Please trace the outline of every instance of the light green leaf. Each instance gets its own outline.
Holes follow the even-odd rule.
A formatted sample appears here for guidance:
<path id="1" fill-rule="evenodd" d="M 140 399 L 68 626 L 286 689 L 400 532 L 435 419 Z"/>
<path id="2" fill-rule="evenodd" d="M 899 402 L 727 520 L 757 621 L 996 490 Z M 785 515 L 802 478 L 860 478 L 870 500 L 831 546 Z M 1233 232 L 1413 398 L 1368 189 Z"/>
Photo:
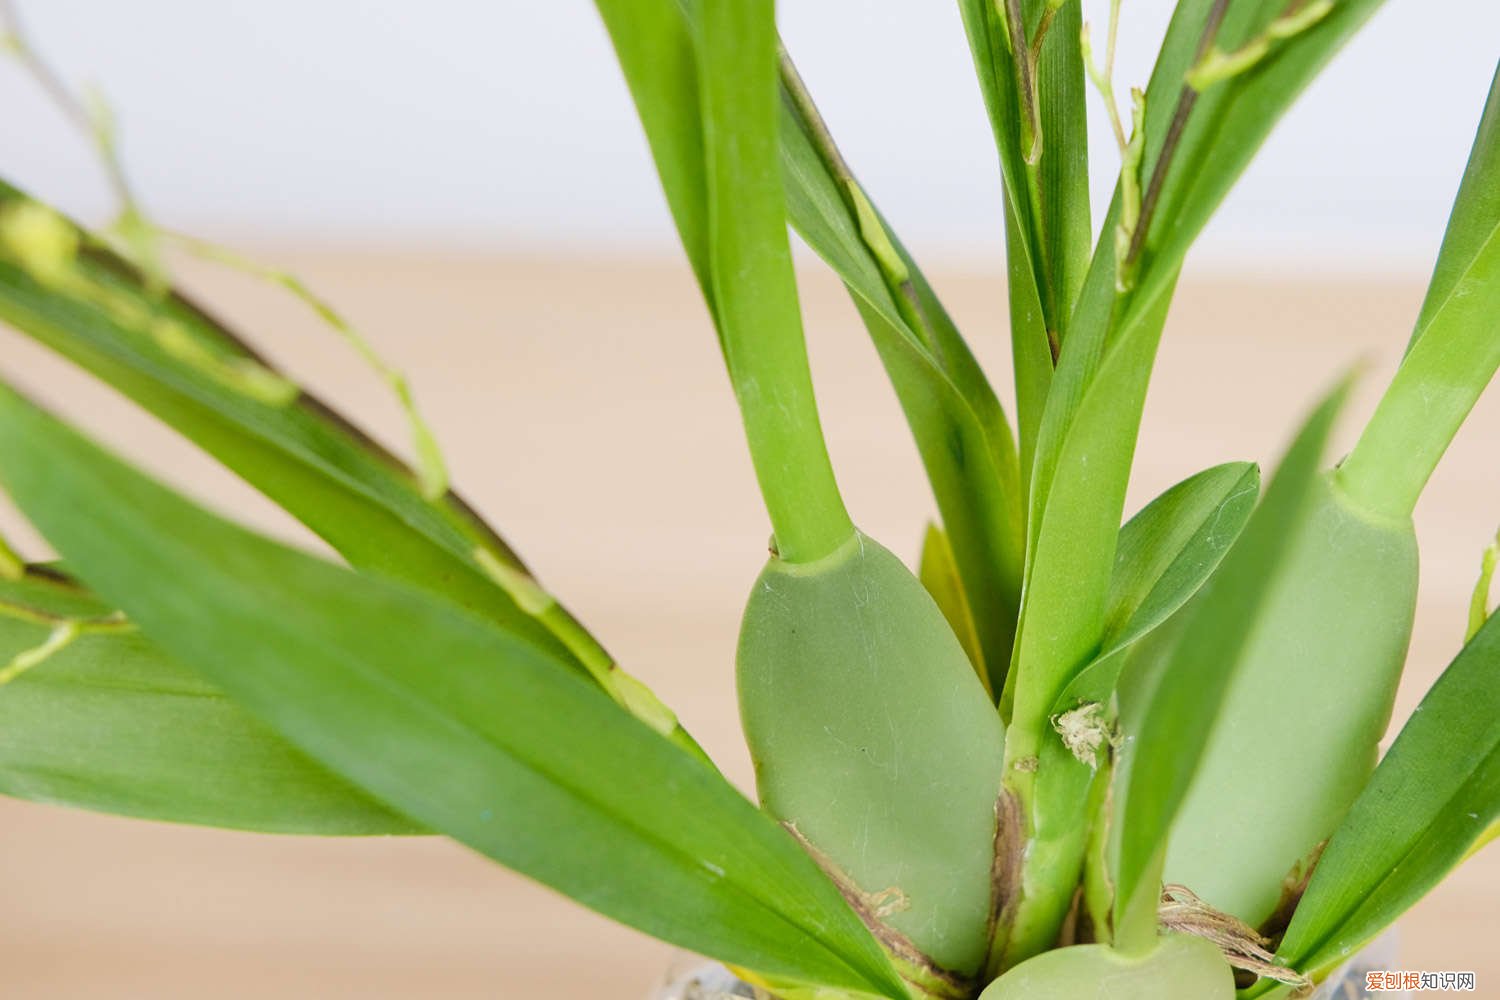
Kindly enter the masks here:
<path id="1" fill-rule="evenodd" d="M 1500 64 L 1498 64 L 1485 105 L 1429 286 L 1409 343 L 1409 349 L 1423 338 L 1435 315 L 1455 297 L 1485 246 L 1492 241 L 1496 220 L 1500 218 L 1500 131 Z"/>
<path id="2" fill-rule="evenodd" d="M 1500 365 L 1500 73 L 1497 69 L 1460 188 L 1456 196 L 1438 260 L 1405 358 L 1352 453 L 1338 471 L 1339 482 L 1350 495 L 1369 508 L 1393 516 L 1408 516 L 1444 452 Z"/>
<path id="3" fill-rule="evenodd" d="M 221 687 L 305 753 L 402 812 L 624 923 L 715 958 L 797 980 L 902 997 L 902 988 L 875 942 L 809 856 L 713 771 L 636 720 L 542 649 L 426 591 L 376 577 L 362 577 L 264 539 L 207 513 L 140 475 L 7 390 L 0 393 L 0 477 L 20 507 L 88 582 L 127 613 L 155 643 Z"/>
<path id="4" fill-rule="evenodd" d="M 1008 720 L 1006 786 L 1034 825 L 1039 822 L 1036 787 L 1041 771 L 1031 763 L 1045 758 L 1053 738 L 1051 716 L 1072 707 L 1068 687 L 1098 654 L 1110 576 L 1096 572 L 1101 564 L 1112 570 L 1118 524 L 1145 384 L 1129 379 L 1130 372 L 1148 360 L 1127 352 L 1112 358 L 1100 381 L 1111 389 L 1093 396 L 1079 417 L 1080 434 L 1073 438 L 1059 479 L 1067 485 L 1061 500 L 1048 507 L 1042 525 L 1027 524 L 1036 534 L 1028 554 L 1028 575 L 1014 658 L 1000 702 L 1002 716 Z M 1016 913 L 1016 927 L 1032 926 L 1031 943 L 1043 941 L 1046 929 L 1065 910 L 1075 885 L 1062 865 L 1063 879 L 1031 877 Z M 1154 352 L 1154 337 L 1135 340 L 1138 351 Z M 997 944 L 1009 931 L 1003 919 L 997 923 Z M 1019 956 L 1012 948 L 994 953 L 1010 958 Z M 1063 838 L 1076 841 L 1076 832 L 1063 832 Z M 1066 802 L 1066 811 L 1076 809 L 1077 803 Z M 1090 684 L 1109 679 L 1100 674 Z"/>
<path id="5" fill-rule="evenodd" d="M 1493 831 L 1500 809 L 1500 638 L 1500 618 L 1492 617 L 1427 693 L 1325 848 L 1281 945 L 1277 960 L 1317 976 L 1345 961 L 1431 889 Z"/>
<path id="6" fill-rule="evenodd" d="M 1259 493 L 1260 472 L 1254 463 L 1233 462 L 1209 468 L 1173 486 L 1135 515 L 1121 530 L 1107 604 L 1103 645 L 1106 650 L 1123 647 L 1162 622 L 1189 600 L 1216 568 L 1247 522 Z"/>
<path id="7" fill-rule="evenodd" d="M 1040 516 L 1029 522 L 1028 575 L 1013 665 L 1000 705 L 1011 724 L 1008 756 L 1013 760 L 1035 754 L 1045 720 L 1069 679 L 1090 662 L 1100 649 L 1120 521 L 1146 383 L 1135 375 L 1152 361 L 1164 316 L 1147 317 L 1152 329 L 1128 342 L 1129 350 L 1114 354 L 1100 374 L 1097 387 L 1077 416 L 1076 431 L 1067 439 L 1064 460 L 1058 469 L 1056 497 L 1044 508 L 1032 508 Z M 1010 781 L 1025 799 L 1026 771 L 1012 771 Z"/>
<path id="8" fill-rule="evenodd" d="M 1121 705 L 1125 743 L 1117 776 L 1114 830 L 1118 838 L 1115 866 L 1117 941 L 1136 941 L 1155 932 L 1155 902 L 1159 888 L 1151 874 L 1159 870 L 1171 822 L 1188 789 L 1222 701 L 1282 565 L 1305 524 L 1327 438 L 1348 388 L 1344 383 L 1309 418 L 1285 456 L 1265 496 L 1232 549 L 1186 613 L 1178 636 L 1151 664 L 1131 666 L 1144 671 L 1138 700 Z M 1149 927 L 1126 917 L 1143 915 Z"/>
<path id="9" fill-rule="evenodd" d="M 0 686 L 0 793 L 19 798 L 143 818 L 265 832 L 328 835 L 409 834 L 423 832 L 414 822 L 388 809 L 296 750 L 192 670 L 178 665 L 138 633 L 81 635 L 69 647 Z M 0 582 L 0 604 L 66 618 L 101 618 L 114 610 L 56 571 L 33 568 L 21 580 Z M 48 635 L 45 625 L 18 619 L 0 608 L 0 661 L 38 645 Z"/>

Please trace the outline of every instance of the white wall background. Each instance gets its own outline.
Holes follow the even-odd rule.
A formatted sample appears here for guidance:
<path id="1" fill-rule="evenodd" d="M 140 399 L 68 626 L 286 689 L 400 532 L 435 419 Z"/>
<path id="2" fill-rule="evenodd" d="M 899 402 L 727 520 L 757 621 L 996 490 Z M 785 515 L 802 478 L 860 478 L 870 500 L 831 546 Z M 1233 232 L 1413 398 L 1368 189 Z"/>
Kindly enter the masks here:
<path id="1" fill-rule="evenodd" d="M 588 0 L 132 0 L 19 0 L 36 43 L 71 80 L 97 82 L 118 109 L 129 168 L 156 215 L 175 227 L 254 241 L 562 248 L 616 252 L 671 251 L 674 240 L 630 105 L 601 27 Z M 1294 109 L 1214 223 L 1198 254 L 1199 262 L 1273 269 L 1423 268 L 1430 262 L 1500 48 L 1500 4 L 1492 0 L 1391 0 Z M 932 257 L 999 253 L 997 171 L 955 4 L 942 0 L 782 0 L 783 31 L 849 158 L 908 240 Z M 75 210 L 101 218 L 109 203 L 91 155 L 16 69 L 2 66 L 0 91 L 5 123 L 0 172 Z M 1167 0 L 1126 0 L 1118 86 L 1143 81 L 1171 5 Z M 1116 154 L 1095 103 L 1097 205 L 1111 185 Z M 1102 28 L 1105 0 L 1085 0 L 1085 10 Z"/>

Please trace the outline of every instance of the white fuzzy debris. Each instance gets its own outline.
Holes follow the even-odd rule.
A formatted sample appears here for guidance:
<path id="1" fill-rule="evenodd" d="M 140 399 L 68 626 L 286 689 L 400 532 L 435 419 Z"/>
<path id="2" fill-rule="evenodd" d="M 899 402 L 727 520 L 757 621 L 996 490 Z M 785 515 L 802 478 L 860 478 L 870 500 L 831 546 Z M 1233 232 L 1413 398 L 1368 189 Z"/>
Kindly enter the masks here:
<path id="1" fill-rule="evenodd" d="M 1075 708 L 1051 717 L 1051 724 L 1075 758 L 1093 768 L 1097 768 L 1097 756 L 1100 749 L 1111 741 L 1112 733 L 1111 728 L 1104 716 L 1103 706 L 1097 702 L 1084 702 Z"/>

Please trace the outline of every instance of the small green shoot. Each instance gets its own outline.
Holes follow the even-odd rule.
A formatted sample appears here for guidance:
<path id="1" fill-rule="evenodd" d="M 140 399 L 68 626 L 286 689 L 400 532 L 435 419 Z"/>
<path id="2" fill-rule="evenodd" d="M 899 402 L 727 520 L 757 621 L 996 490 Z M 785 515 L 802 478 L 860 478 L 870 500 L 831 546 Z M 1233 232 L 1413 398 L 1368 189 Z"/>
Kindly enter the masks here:
<path id="1" fill-rule="evenodd" d="M 1482 552 L 1480 571 L 1471 597 L 1465 642 L 1471 641 L 1484 625 L 1492 613 L 1490 609 L 1491 584 L 1497 567 L 1500 563 L 1500 532 L 1497 532 L 1496 539 Z"/>

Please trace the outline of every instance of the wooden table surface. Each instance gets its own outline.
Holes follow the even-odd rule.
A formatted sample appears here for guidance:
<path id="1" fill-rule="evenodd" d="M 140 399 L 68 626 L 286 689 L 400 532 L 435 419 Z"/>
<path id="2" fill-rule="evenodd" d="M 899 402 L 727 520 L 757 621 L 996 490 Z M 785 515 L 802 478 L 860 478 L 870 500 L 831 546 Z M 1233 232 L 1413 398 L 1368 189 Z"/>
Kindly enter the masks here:
<path id="1" fill-rule="evenodd" d="M 670 263 L 337 253 L 276 254 L 335 301 L 409 374 L 446 447 L 459 484 L 587 624 L 670 703 L 730 776 L 748 788 L 749 772 L 732 701 L 732 656 L 739 608 L 763 557 L 767 533 L 712 333 L 685 268 Z M 0 995 L 25 998 L 524 997 L 613 1000 L 641 998 L 671 952 L 443 840 L 337 842 L 192 830 L 4 800 L 0 813 Z M 1187 276 L 1173 311 L 1145 418 L 1131 508 L 1192 471 L 1233 457 L 1272 462 L 1312 398 L 1355 361 L 1366 365 L 1353 416 L 1361 419 L 1398 358 L 1419 302 L 1424 275 L 1314 284 L 1272 279 L 1227 281 Z M 898 551 L 914 554 L 932 504 L 899 413 L 856 318 L 833 281 L 814 268 L 802 286 L 824 418 L 847 500 L 861 526 Z M 1397 717 L 1403 717 L 1459 644 L 1479 553 L 1500 520 L 1500 392 L 1482 402 L 1417 511 L 1424 563 L 1418 630 Z M 1 332 L 0 371 L 191 492 L 287 538 L 303 538 L 282 514 L 143 416 L 7 331 Z M 189 282 L 305 383 L 335 399 L 386 441 L 403 442 L 402 421 L 379 383 L 297 307 L 247 279 L 194 267 Z M 1500 996 L 1500 850 L 1489 850 L 1421 904 L 1401 925 L 1405 968 L 1476 970 L 1480 996 Z M 995 275 L 940 272 L 936 283 L 998 382 L 1009 382 L 1001 282 Z"/>

